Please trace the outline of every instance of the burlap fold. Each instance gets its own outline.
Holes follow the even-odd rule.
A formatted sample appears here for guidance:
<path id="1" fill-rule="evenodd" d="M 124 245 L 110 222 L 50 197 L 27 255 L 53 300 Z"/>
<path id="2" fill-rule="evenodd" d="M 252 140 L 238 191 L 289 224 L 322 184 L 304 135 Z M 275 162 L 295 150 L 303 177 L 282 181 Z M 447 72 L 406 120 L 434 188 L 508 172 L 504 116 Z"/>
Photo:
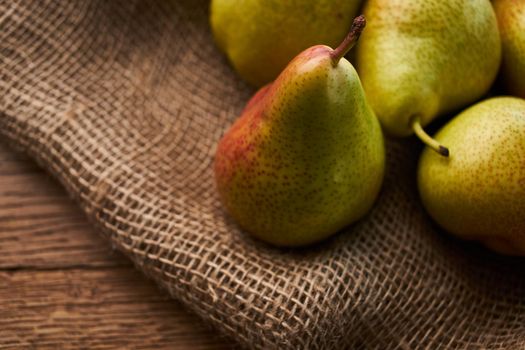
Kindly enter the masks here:
<path id="1" fill-rule="evenodd" d="M 415 185 L 415 166 L 420 148 L 413 140 L 388 142 L 388 174 L 379 200 L 367 218 L 319 246 L 295 250 L 274 249 L 245 235 L 225 215 L 217 199 L 211 166 L 216 143 L 252 93 L 236 76 L 212 42 L 207 22 L 207 1 L 173 0 L 14 1 L 0 0 L 0 136 L 25 151 L 62 182 L 97 227 L 142 270 L 192 310 L 246 346 L 264 349 L 396 349 L 525 349 L 525 260 L 500 257 L 474 244 L 462 243 L 440 232 L 422 211 Z"/>

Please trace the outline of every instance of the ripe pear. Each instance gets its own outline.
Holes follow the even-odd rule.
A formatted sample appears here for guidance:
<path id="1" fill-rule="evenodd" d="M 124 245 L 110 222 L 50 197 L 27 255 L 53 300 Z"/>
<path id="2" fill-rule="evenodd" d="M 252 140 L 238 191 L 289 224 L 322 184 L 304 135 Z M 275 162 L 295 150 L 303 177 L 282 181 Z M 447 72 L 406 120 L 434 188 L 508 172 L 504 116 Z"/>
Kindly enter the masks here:
<path id="1" fill-rule="evenodd" d="M 503 58 L 501 73 L 504 82 L 509 93 L 513 95 L 525 98 L 525 1 L 521 0 L 494 0 L 493 4 L 498 20 L 502 42 Z"/>
<path id="2" fill-rule="evenodd" d="M 261 89 L 247 105 L 241 115 L 223 137 L 218 146 L 214 166 L 217 187 L 223 205 L 241 227 L 260 239 L 279 246 L 298 246 L 320 241 L 365 215 L 371 207 L 379 191 L 383 178 L 385 158 L 384 143 L 379 123 L 369 106 L 356 71 L 343 56 L 354 44 L 365 23 L 363 17 L 358 17 L 345 41 L 335 50 L 323 45 L 314 46 L 300 53 L 285 69 L 273 83 Z"/>
<path id="3" fill-rule="evenodd" d="M 478 103 L 461 113 L 441 129 L 435 136 L 437 141 L 447 144 L 450 148 L 451 154 L 450 158 L 441 157 L 428 148 L 424 150 L 420 160 L 418 171 L 418 186 L 423 203 L 430 215 L 442 226 L 450 232 L 466 239 L 478 240 L 493 249 L 504 254 L 525 255 L 525 100 L 513 97 L 497 97 Z"/>
<path id="4" fill-rule="evenodd" d="M 358 10 L 361 0 L 259 0 L 212 0 L 210 10 L 210 20 L 213 33 L 219 48 L 226 53 L 237 72 L 247 81 L 254 86 L 259 87 L 274 80 L 292 59 L 298 54 L 309 47 L 317 44 L 336 45 L 344 38 Z"/>
<path id="5" fill-rule="evenodd" d="M 414 132 L 426 143 L 444 156 L 448 156 L 448 150 L 431 139 L 422 128 L 438 116 L 468 105 L 486 93 L 496 77 L 500 62 L 501 46 L 495 14 L 489 0 L 368 0 L 363 11 L 369 23 L 357 49 L 357 68 L 369 101 L 386 132 L 395 136 L 407 136 Z"/>

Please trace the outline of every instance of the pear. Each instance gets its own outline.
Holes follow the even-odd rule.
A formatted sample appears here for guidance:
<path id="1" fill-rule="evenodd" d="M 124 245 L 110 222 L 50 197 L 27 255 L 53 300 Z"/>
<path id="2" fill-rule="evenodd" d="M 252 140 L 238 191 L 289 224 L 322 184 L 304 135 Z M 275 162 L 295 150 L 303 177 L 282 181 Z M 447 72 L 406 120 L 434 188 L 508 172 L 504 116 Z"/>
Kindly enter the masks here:
<path id="1" fill-rule="evenodd" d="M 320 45 L 309 48 L 295 57 L 273 83 L 261 89 L 247 105 L 241 115 L 220 141 L 216 153 L 214 168 L 218 192 L 225 208 L 241 227 L 260 239 L 279 246 L 298 246 L 320 241 L 360 218 L 369 211 L 380 189 L 384 173 L 385 153 L 381 128 L 366 100 L 357 72 L 343 56 L 354 44 L 365 23 L 364 17 L 357 17 L 349 34 L 340 46 L 334 50 L 327 46 Z"/>
<path id="2" fill-rule="evenodd" d="M 418 185 L 423 204 L 431 216 L 443 227 L 450 232 L 466 239 L 478 240 L 493 249 L 504 254 L 525 255 L 525 100 L 513 97 L 497 97 L 479 103 L 464 111 L 442 128 L 436 135 L 435 140 L 449 145 L 451 153 L 449 158 L 441 157 L 428 148 L 424 150 L 420 160 L 418 171 Z"/>
<path id="3" fill-rule="evenodd" d="M 521 0 L 494 0 L 493 4 L 498 20 L 502 42 L 503 58 L 501 73 L 504 82 L 509 93 L 519 97 L 525 98 L 525 1 Z"/>
<path id="4" fill-rule="evenodd" d="M 399 137 L 407 136 L 414 132 L 426 143 L 444 156 L 448 155 L 448 149 L 431 139 L 422 128 L 438 116 L 469 105 L 487 92 L 496 77 L 501 57 L 501 46 L 495 14 L 489 0 L 368 0 L 363 11 L 369 23 L 357 49 L 357 68 L 370 104 L 387 133 Z"/>
<path id="5" fill-rule="evenodd" d="M 226 53 L 237 72 L 247 81 L 254 86 L 259 87 L 274 80 L 292 59 L 298 54 L 309 47 L 317 44 L 336 45 L 344 38 L 360 5 L 360 0 L 245 0 L 241 1 L 233 0 L 212 0 L 210 8 L 210 20 L 213 33 L 219 48 Z"/>

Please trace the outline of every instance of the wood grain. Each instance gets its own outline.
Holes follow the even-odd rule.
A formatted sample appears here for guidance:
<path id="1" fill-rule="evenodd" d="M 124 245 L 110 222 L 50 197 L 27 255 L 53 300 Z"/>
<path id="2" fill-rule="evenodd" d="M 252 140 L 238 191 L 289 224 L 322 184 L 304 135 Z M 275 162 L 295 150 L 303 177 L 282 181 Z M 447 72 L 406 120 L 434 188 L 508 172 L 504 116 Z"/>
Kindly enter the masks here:
<path id="1" fill-rule="evenodd" d="M 68 197 L 59 185 L 28 159 L 0 144 L 0 349 L 9 348 L 67 349 L 71 348 L 102 349 L 130 348 L 139 349 L 230 349 L 235 347 L 231 341 L 220 337 L 215 331 L 211 330 L 199 319 L 170 298 L 134 268 L 126 258 L 117 252 L 92 229 L 80 211 Z"/>

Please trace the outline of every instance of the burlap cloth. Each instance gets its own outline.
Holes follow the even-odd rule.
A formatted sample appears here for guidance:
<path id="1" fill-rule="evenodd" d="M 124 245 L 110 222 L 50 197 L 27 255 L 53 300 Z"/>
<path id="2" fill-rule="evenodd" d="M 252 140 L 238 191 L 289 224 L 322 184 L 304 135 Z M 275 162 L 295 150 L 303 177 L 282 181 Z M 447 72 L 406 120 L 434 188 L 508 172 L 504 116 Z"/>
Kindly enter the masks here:
<path id="1" fill-rule="evenodd" d="M 212 42 L 207 20 L 208 1 L 170 0 L 148 1 L 127 0 L 59 1 L 0 0 L 0 100 L 0 136 L 32 156 L 65 186 L 99 230 L 143 271 L 199 315 L 246 346 L 255 348 L 318 349 L 342 348 L 351 349 L 424 349 L 453 348 L 525 349 L 525 260 L 499 257 L 474 244 L 460 242 L 440 232 L 421 209 L 415 185 L 415 166 L 420 148 L 413 140 L 389 142 L 388 174 L 381 195 L 371 215 L 318 247 L 296 250 L 278 250 L 243 235 L 225 215 L 217 199 L 211 166 L 217 140 L 239 113 L 251 92 L 236 76 Z"/>

